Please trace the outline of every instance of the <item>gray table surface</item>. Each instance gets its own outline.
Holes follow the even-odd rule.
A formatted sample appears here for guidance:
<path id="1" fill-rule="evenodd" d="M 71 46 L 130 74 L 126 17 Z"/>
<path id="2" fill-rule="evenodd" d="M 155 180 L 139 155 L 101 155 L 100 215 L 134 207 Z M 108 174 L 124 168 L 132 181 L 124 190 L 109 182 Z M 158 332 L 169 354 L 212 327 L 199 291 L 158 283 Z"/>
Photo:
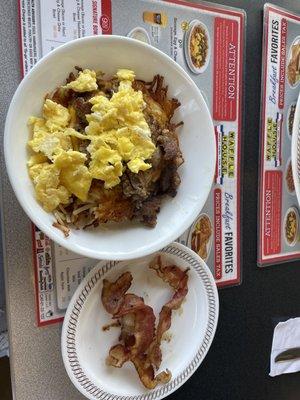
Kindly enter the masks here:
<path id="1" fill-rule="evenodd" d="M 299 400 L 300 386 L 299 374 L 284 376 L 273 380 L 268 377 L 268 364 L 274 321 L 300 314 L 299 301 L 299 262 L 293 265 L 286 265 L 260 271 L 256 267 L 256 242 L 257 175 L 259 118 L 261 53 L 262 17 L 263 0 L 222 0 L 225 4 L 246 8 L 248 15 L 247 36 L 246 123 L 247 131 L 245 137 L 244 178 L 245 188 L 243 221 L 246 228 L 243 233 L 244 245 L 244 283 L 239 287 L 223 290 L 220 294 L 220 314 L 219 325 L 214 343 L 203 364 L 190 380 L 177 392 L 171 396 L 175 399 L 194 398 L 200 396 L 209 400 L 261 400 Z M 19 206 L 9 184 L 5 171 L 1 145 L 3 242 L 6 286 L 6 293 L 10 343 L 10 355 L 13 392 L 15 400 L 72 400 L 83 399 L 68 379 L 63 366 L 60 350 L 60 324 L 38 329 L 35 324 L 35 313 L 30 222 Z M 17 0 L 0 0 L 0 116 L 1 132 L 3 132 L 6 112 L 12 95 L 20 79 L 17 9 Z M 294 10 L 300 13 L 300 0 L 276 0 L 272 2 Z"/>
<path id="2" fill-rule="evenodd" d="M 10 358 L 13 394 L 16 400 L 37 400 L 48 399 L 71 400 L 83 399 L 82 395 L 76 390 L 66 375 L 62 361 L 60 349 L 60 324 L 38 329 L 35 324 L 35 302 L 34 295 L 30 222 L 21 209 L 13 193 L 6 174 L 1 145 L 2 194 L 3 201 L 2 206 L 4 255 L 7 307 L 10 343 Z M 21 78 L 20 74 L 19 53 L 17 0 L 0 0 L 0 50 L 0 91 L 1 95 L 0 108 L 0 114 L 1 132 L 3 132 L 6 113 L 12 96 Z"/>

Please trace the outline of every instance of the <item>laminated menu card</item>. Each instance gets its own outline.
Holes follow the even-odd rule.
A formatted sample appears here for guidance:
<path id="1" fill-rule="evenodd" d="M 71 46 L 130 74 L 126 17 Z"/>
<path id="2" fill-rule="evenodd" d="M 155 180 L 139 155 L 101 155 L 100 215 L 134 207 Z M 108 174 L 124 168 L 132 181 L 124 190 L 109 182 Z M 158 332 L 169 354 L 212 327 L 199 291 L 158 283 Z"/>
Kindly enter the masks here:
<path id="1" fill-rule="evenodd" d="M 216 143 L 217 160 L 215 178 L 211 192 L 205 206 L 192 225 L 178 240 L 190 247 L 206 261 L 214 276 L 218 287 L 224 287 L 239 284 L 241 279 L 240 235 L 241 155 L 242 127 L 242 90 L 245 14 L 243 10 L 207 3 L 189 3 L 179 0 L 165 1 L 143 0 L 76 0 L 72 1 L 54 0 L 20 0 L 21 54 L 23 74 L 27 73 L 40 58 L 62 44 L 82 36 L 106 34 L 115 34 L 130 37 L 152 45 L 164 52 L 183 67 L 199 88 L 212 114 Z M 50 241 L 37 227 L 33 227 L 34 265 L 37 300 L 37 315 L 38 325 L 42 325 L 60 320 L 76 287 L 96 262 L 73 253 Z M 200 32 L 203 36 L 208 50 L 200 63 L 194 44 L 195 38 Z"/>
<path id="2" fill-rule="evenodd" d="M 291 158 L 291 141 L 296 104 L 299 93 L 300 73 L 300 16 L 281 8 L 267 3 L 264 8 L 264 31 L 262 65 L 262 97 L 260 143 L 260 162 L 259 183 L 260 187 L 258 222 L 258 265 L 263 266 L 290 261 L 300 258 L 299 224 L 299 210 L 292 173 Z"/>

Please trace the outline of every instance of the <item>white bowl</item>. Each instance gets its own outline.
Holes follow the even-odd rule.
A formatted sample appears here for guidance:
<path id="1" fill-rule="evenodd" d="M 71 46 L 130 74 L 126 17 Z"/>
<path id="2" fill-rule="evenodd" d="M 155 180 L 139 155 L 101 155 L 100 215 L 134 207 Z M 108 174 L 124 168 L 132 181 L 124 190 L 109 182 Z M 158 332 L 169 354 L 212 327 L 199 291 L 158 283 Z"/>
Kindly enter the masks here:
<path id="1" fill-rule="evenodd" d="M 12 100 L 6 120 L 4 140 L 4 149 L 6 165 L 11 184 L 22 207 L 32 221 L 49 237 L 64 247 L 79 254 L 98 259 L 131 259 L 152 253 L 176 239 L 190 226 L 201 210 L 209 194 L 213 179 L 215 164 L 215 140 L 212 120 L 206 104 L 198 88 L 184 70 L 170 58 L 157 49 L 133 39 L 115 36 L 98 36 L 82 38 L 65 44 L 51 52 L 40 61 L 21 82 Z M 176 197 L 166 199 L 158 216 L 157 226 L 153 229 L 136 224 L 130 224 L 114 227 L 104 226 L 96 229 L 72 230 L 69 238 L 64 238 L 61 232 L 52 226 L 54 219 L 53 215 L 44 211 L 36 199 L 33 185 L 28 175 L 26 164 L 28 157 L 27 143 L 29 136 L 27 122 L 29 115 L 40 115 L 44 96 L 63 83 L 66 77 L 76 64 L 84 68 L 100 69 L 109 75 L 113 75 L 118 68 L 129 68 L 135 71 L 137 77 L 149 81 L 156 74 L 163 75 L 169 87 L 169 96 L 178 98 L 182 105 L 173 118 L 176 122 L 184 120 L 184 126 L 180 132 L 180 144 L 185 161 L 179 171 L 182 181 Z"/>
<path id="2" fill-rule="evenodd" d="M 161 346 L 163 356 L 161 370 L 169 369 L 172 374 L 172 380 L 167 384 L 150 391 L 143 387 L 134 368 L 131 363 L 127 363 L 121 368 L 115 368 L 106 366 L 105 360 L 111 347 L 117 343 L 121 328 L 112 328 L 108 331 L 103 332 L 102 327 L 112 322 L 111 316 L 105 311 L 100 298 L 103 279 L 116 280 L 124 271 L 131 271 L 133 278 L 133 283 L 128 292 L 142 296 L 147 304 L 153 307 L 154 312 L 157 317 L 163 304 L 173 295 L 169 286 L 156 276 L 155 272 L 147 268 L 154 255 L 129 262 L 107 262 L 101 261 L 85 278 L 77 289 L 70 302 L 64 320 L 61 339 L 62 356 L 66 370 L 72 382 L 78 390 L 90 400 L 102 399 L 121 400 L 159 400 L 169 395 L 180 387 L 196 370 L 204 359 L 213 340 L 217 325 L 219 309 L 218 293 L 214 279 L 209 269 L 203 260 L 189 248 L 177 243 L 173 243 L 160 251 L 162 256 L 182 269 L 189 268 L 188 294 L 181 307 L 181 312 L 172 312 L 171 326 L 168 332 L 169 342 L 163 341 Z"/>

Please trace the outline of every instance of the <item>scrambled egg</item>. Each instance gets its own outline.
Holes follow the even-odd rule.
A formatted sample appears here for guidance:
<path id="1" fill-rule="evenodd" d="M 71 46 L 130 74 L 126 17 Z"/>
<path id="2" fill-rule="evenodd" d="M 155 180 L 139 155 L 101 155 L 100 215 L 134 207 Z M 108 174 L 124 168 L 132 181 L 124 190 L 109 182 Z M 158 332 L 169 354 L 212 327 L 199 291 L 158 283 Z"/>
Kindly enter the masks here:
<path id="1" fill-rule="evenodd" d="M 102 180 L 106 189 L 112 188 L 119 183 L 126 165 L 134 174 L 151 168 L 151 164 L 147 162 L 155 151 L 155 146 L 151 139 L 151 133 L 143 113 L 145 106 L 142 92 L 133 90 L 132 86 L 135 76 L 133 71 L 122 69 L 117 72 L 119 88 L 110 99 L 100 93 L 90 99 L 92 106 L 92 113 L 86 116 L 88 123 L 84 133 L 77 132 L 74 128 L 76 119 L 75 110 L 71 107 L 67 108 L 49 99 L 45 101 L 43 108 L 43 118 L 30 117 L 28 123 L 32 129 L 32 139 L 27 143 L 34 153 L 29 159 L 28 164 L 29 174 L 34 184 L 37 198 L 42 204 L 46 211 L 52 211 L 60 204 L 68 204 L 72 194 L 83 202 L 87 201 L 92 179 Z M 96 72 L 87 69 L 79 73 L 76 80 L 67 84 L 64 88 L 70 88 L 77 92 L 97 91 Z M 78 143 L 82 140 L 89 140 L 90 144 L 87 149 L 90 154 L 90 163 L 87 162 L 87 155 L 79 151 Z"/>
<path id="2" fill-rule="evenodd" d="M 60 181 L 67 189 L 70 192 L 76 196 L 82 201 L 86 201 L 91 184 L 92 180 L 92 176 L 88 169 L 85 165 L 86 159 L 86 155 L 77 151 L 70 151 L 62 151 L 56 156 L 54 160 L 54 164 L 60 171 Z"/>
<path id="3" fill-rule="evenodd" d="M 96 72 L 88 69 L 86 69 L 80 72 L 79 72 L 78 76 L 75 80 L 68 83 L 67 85 L 63 86 L 65 88 L 74 90 L 76 92 L 84 92 L 97 90 L 98 88 L 96 80 Z"/>
<path id="4" fill-rule="evenodd" d="M 46 99 L 46 100 L 43 107 L 43 116 L 45 120 L 45 125 L 47 129 L 51 132 L 55 131 L 59 129 L 65 128 L 68 124 L 70 120 L 70 115 L 68 109 L 61 105 L 49 99 Z"/>
<path id="5" fill-rule="evenodd" d="M 29 174 L 35 186 L 36 197 L 38 201 L 42 203 L 45 210 L 49 212 L 53 211 L 60 203 L 65 204 L 69 203 L 70 192 L 64 186 L 60 184 L 60 170 L 53 164 L 47 162 L 33 165 L 29 170 Z"/>
<path id="6" fill-rule="evenodd" d="M 144 160 L 150 159 L 155 150 L 155 146 L 152 141 L 150 129 L 145 119 L 143 112 L 145 106 L 142 91 L 136 91 L 131 87 L 135 76 L 133 71 L 123 69 L 117 72 L 117 76 L 120 82 L 118 91 L 109 99 L 102 95 L 98 95 L 90 99 L 92 105 L 92 113 L 86 116 L 89 124 L 86 128 L 86 133 L 91 142 L 88 150 L 91 155 L 90 172 L 94 178 L 103 180 L 106 188 L 110 188 L 116 185 L 120 182 L 120 177 L 123 173 L 122 162 L 126 162 L 128 167 L 132 172 L 137 173 L 141 170 L 145 171 L 152 166 Z"/>
<path id="7" fill-rule="evenodd" d="M 27 163 L 29 168 L 35 165 L 36 164 L 44 163 L 44 162 L 48 161 L 48 159 L 45 155 L 41 153 L 39 153 L 32 155 L 29 159 L 28 163 Z"/>
<path id="8" fill-rule="evenodd" d="M 66 150 L 71 149 L 71 140 L 69 136 L 65 134 L 65 130 L 70 120 L 70 115 L 68 109 L 59 104 L 56 103 L 49 99 L 47 99 L 44 104 L 43 109 L 43 118 L 30 117 L 28 123 L 32 127 L 33 133 L 32 139 L 28 143 L 34 152 L 40 152 L 50 159 L 61 149 Z"/>
<path id="9" fill-rule="evenodd" d="M 77 151 L 72 151 L 72 143 L 71 136 L 81 135 L 72 128 L 66 128 L 69 124 L 71 117 L 68 109 L 59 104 L 47 99 L 44 104 L 43 109 L 43 118 L 30 117 L 28 123 L 32 126 L 33 132 L 33 137 L 28 143 L 32 150 L 37 153 L 31 156 L 28 162 L 29 172 L 30 176 L 34 183 L 36 192 L 37 199 L 42 203 L 46 211 L 53 211 L 60 203 L 67 204 L 71 194 L 76 195 L 81 201 L 86 201 L 92 178 L 88 169 L 84 164 L 87 156 Z M 48 163 L 50 159 L 54 164 Z"/>

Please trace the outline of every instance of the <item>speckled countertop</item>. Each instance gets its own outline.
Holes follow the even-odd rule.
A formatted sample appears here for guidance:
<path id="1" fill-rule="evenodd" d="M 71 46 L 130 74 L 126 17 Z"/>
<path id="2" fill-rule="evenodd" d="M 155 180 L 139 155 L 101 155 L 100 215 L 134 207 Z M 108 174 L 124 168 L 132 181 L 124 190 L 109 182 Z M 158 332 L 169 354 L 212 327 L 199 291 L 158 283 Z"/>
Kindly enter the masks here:
<path id="1" fill-rule="evenodd" d="M 3 202 L 2 212 L 6 282 L 7 307 L 10 339 L 10 356 L 13 392 L 15 400 L 75 400 L 84 398 L 74 387 L 66 375 L 62 361 L 60 349 L 60 324 L 38 329 L 35 325 L 35 313 L 31 241 L 30 222 L 21 209 L 11 189 L 5 170 L 1 145 L 2 194 Z M 17 0 L 0 0 L 0 16 L 1 20 L 0 29 L 0 91 L 1 95 L 0 114 L 1 132 L 3 132 L 6 112 L 11 98 L 20 80 Z"/>

